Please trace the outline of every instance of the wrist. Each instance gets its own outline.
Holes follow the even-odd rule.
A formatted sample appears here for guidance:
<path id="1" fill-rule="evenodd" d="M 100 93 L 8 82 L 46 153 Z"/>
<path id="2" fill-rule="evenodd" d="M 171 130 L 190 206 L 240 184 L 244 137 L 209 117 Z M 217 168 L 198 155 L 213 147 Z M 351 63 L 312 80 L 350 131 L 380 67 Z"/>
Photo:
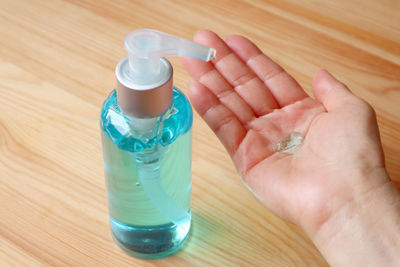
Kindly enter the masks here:
<path id="1" fill-rule="evenodd" d="M 367 180 L 373 182 L 373 186 L 364 186 L 364 190 L 358 188 L 347 202 L 330 216 L 318 229 L 314 234 L 310 236 L 323 255 L 332 266 L 393 266 L 398 258 L 398 252 L 400 248 L 400 195 L 397 189 L 385 173 L 386 179 L 384 177 L 380 180 L 375 177 Z"/>

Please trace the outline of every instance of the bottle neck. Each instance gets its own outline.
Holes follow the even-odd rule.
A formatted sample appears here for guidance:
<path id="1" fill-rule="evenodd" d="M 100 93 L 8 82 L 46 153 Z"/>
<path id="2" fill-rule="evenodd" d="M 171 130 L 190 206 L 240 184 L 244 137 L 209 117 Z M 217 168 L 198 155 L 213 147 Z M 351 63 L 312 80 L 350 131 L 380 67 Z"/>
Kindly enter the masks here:
<path id="1" fill-rule="evenodd" d="M 148 118 L 139 118 L 128 115 L 126 115 L 126 117 L 131 128 L 135 130 L 138 134 L 145 134 L 154 131 L 154 128 L 156 128 L 160 119 L 160 116 Z"/>

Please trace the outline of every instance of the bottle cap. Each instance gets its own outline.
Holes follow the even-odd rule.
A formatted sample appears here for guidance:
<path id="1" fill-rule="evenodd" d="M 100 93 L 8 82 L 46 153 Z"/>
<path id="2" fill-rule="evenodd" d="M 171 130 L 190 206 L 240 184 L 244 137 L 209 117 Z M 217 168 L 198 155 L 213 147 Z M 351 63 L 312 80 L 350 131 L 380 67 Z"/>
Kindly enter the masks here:
<path id="1" fill-rule="evenodd" d="M 163 57 L 168 56 L 180 56 L 196 58 L 205 61 L 209 61 L 215 57 L 215 49 L 209 48 L 191 41 L 158 31 L 147 29 L 140 29 L 130 33 L 126 36 L 124 41 L 125 47 L 129 54 L 128 57 L 119 62 L 116 68 L 117 86 L 117 97 L 119 105 L 123 112 L 129 116 L 140 118 L 152 118 L 162 115 L 170 106 L 172 101 L 173 75 L 173 70 L 171 64 Z"/>

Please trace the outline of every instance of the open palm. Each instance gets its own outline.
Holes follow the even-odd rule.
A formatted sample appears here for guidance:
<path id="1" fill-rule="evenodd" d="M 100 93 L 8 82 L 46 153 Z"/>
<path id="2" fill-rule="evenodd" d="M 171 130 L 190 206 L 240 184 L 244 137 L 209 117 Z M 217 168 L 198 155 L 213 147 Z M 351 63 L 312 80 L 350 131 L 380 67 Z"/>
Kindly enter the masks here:
<path id="1" fill-rule="evenodd" d="M 195 41 L 216 49 L 216 58 L 213 62 L 207 63 L 191 59 L 183 59 L 184 65 L 194 79 L 189 89 L 189 96 L 194 107 L 220 139 L 230 154 L 237 169 L 244 181 L 264 204 L 278 215 L 304 227 L 306 231 L 313 232 L 338 208 L 348 201 L 346 192 L 353 186 L 352 181 L 343 181 L 347 175 L 353 175 L 361 170 L 364 164 L 370 169 L 383 168 L 383 157 L 379 145 L 379 137 L 373 112 L 368 105 L 353 95 L 326 71 L 320 71 L 313 80 L 313 88 L 316 99 L 311 98 L 287 72 L 260 51 L 252 42 L 241 36 L 230 36 L 224 41 L 212 32 L 203 30 L 196 34 Z M 295 154 L 276 151 L 276 145 L 293 133 L 300 133 L 305 142 Z M 365 144 L 374 146 L 377 152 L 363 151 Z M 359 157 L 364 153 L 370 153 L 370 157 L 360 162 Z M 337 87 L 334 94 L 339 98 L 335 100 L 329 92 L 332 87 Z M 361 131 L 354 131 L 354 127 L 359 127 Z"/>

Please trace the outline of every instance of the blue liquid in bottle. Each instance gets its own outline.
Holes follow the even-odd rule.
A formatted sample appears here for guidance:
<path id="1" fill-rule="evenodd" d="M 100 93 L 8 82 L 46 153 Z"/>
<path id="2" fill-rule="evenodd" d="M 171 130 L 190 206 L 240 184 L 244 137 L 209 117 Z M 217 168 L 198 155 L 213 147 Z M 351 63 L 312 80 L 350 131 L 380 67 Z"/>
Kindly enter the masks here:
<path id="1" fill-rule="evenodd" d="M 162 258 L 172 254 L 180 248 L 188 235 L 190 227 L 191 156 L 191 145 L 192 109 L 187 99 L 178 89 L 174 88 L 172 104 L 168 110 L 158 118 L 156 125 L 150 134 L 144 136 L 137 132 L 134 123 L 123 114 L 117 103 L 116 90 L 112 91 L 103 104 L 100 121 L 108 201 L 112 234 L 115 241 L 121 248 L 133 256 L 150 259 Z M 152 161 L 145 155 L 154 155 L 153 151 L 157 151 L 156 155 L 160 155 L 154 167 L 162 188 L 172 201 L 184 209 L 189 215 L 188 220 L 184 220 L 179 223 L 175 223 L 162 214 L 146 193 L 138 175 L 140 167 L 140 160 Z M 154 166 L 146 163 L 147 168 Z"/>

